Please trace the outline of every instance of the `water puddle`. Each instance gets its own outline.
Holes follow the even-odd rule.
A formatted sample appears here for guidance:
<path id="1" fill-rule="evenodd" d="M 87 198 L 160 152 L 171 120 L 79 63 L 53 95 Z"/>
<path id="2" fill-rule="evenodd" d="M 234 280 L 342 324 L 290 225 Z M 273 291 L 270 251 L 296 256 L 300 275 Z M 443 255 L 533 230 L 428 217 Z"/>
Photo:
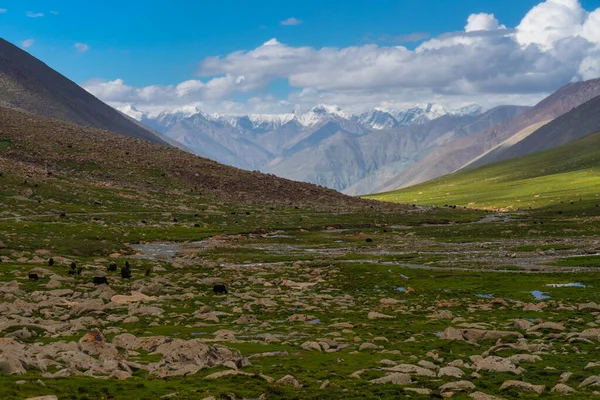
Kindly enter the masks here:
<path id="1" fill-rule="evenodd" d="M 586 288 L 587 286 L 579 282 L 574 282 L 576 283 L 555 284 L 547 284 L 546 286 L 554 288 L 573 287 L 575 287 Z"/>
<path id="2" fill-rule="evenodd" d="M 174 256 L 181 250 L 181 243 L 147 243 L 145 244 L 132 244 L 129 246 L 141 254 L 136 257 L 140 258 L 154 260 L 163 260 L 172 261 Z"/>
<path id="3" fill-rule="evenodd" d="M 541 300 L 547 299 L 551 298 L 544 292 L 538 290 L 534 290 L 529 293 L 534 297 L 535 300 Z"/>
<path id="4" fill-rule="evenodd" d="M 395 287 L 395 290 L 398 291 L 403 292 L 407 292 L 407 289 L 404 287 Z"/>
<path id="5" fill-rule="evenodd" d="M 476 294 L 476 298 L 477 297 L 485 299 L 490 299 L 494 298 L 494 294 L 493 293 L 489 293 L 487 294 Z"/>

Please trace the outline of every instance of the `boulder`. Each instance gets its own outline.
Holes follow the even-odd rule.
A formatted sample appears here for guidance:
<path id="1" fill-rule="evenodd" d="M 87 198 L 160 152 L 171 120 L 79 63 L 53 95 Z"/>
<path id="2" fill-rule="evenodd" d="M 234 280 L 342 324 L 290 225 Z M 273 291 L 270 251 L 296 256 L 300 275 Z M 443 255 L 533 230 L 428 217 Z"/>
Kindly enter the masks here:
<path id="1" fill-rule="evenodd" d="M 296 378 L 291 375 L 287 375 L 276 381 L 277 384 L 287 386 L 291 386 L 297 389 L 301 388 L 302 386 Z"/>
<path id="2" fill-rule="evenodd" d="M 396 385 L 404 385 L 412 383 L 410 375 L 402 373 L 392 373 L 380 378 L 369 381 L 374 384 L 381 384 L 390 383 Z"/>
<path id="3" fill-rule="evenodd" d="M 501 391 L 506 390 L 513 389 L 540 394 L 544 392 L 546 388 L 544 385 L 535 385 L 524 381 L 508 380 L 503 383 L 500 388 Z"/>
<path id="4" fill-rule="evenodd" d="M 450 382 L 442 385 L 439 389 L 440 393 L 449 392 L 465 392 L 470 391 L 476 389 L 476 386 L 472 382 L 464 380 L 460 380 L 462 381 Z"/>

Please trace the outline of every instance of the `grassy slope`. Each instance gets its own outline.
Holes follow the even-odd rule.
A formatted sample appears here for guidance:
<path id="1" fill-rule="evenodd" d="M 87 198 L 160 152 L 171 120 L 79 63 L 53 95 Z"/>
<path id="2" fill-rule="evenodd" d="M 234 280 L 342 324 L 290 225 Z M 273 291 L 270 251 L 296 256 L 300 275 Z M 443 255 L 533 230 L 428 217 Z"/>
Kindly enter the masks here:
<path id="1" fill-rule="evenodd" d="M 598 202 L 600 193 L 600 132 L 564 146 L 535 154 L 485 166 L 474 170 L 458 172 L 418 185 L 391 192 L 365 196 L 368 198 L 396 202 L 441 205 L 457 205 L 488 209 L 541 208 L 551 206 L 560 206 L 561 202 Z"/>

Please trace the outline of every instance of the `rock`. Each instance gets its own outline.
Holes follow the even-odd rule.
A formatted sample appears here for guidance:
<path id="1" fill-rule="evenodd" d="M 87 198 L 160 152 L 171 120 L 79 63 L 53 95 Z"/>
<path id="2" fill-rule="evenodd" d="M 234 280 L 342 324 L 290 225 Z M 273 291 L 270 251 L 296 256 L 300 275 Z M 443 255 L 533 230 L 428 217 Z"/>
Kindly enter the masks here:
<path id="1" fill-rule="evenodd" d="M 254 324 L 259 322 L 254 315 L 243 315 L 233 322 L 236 324 L 243 325 Z"/>
<path id="2" fill-rule="evenodd" d="M 140 292 L 133 291 L 130 296 L 122 295 L 115 295 L 111 297 L 110 301 L 115 304 L 122 305 L 131 303 L 144 302 L 155 301 L 157 297 L 148 296 Z"/>
<path id="3" fill-rule="evenodd" d="M 406 392 L 410 392 L 426 396 L 430 396 L 431 395 L 431 391 L 430 389 L 422 388 L 409 388 L 407 387 L 402 389 Z"/>
<path id="4" fill-rule="evenodd" d="M 34 397 L 26 399 L 27 400 L 58 400 L 58 397 L 54 395 L 44 395 L 46 396 L 42 396 Z"/>
<path id="5" fill-rule="evenodd" d="M 508 380 L 503 383 L 500 388 L 501 391 L 505 390 L 514 389 L 540 394 L 544 392 L 546 388 L 544 385 L 535 385 L 524 381 Z"/>
<path id="6" fill-rule="evenodd" d="M 457 378 L 461 379 L 464 375 L 464 372 L 460 369 L 455 367 L 448 366 L 440 369 L 438 373 L 438 377 L 448 376 Z"/>
<path id="7" fill-rule="evenodd" d="M 560 375 L 559 383 L 566 383 L 568 382 L 570 378 L 573 374 L 572 372 L 565 372 Z"/>
<path id="8" fill-rule="evenodd" d="M 125 380 L 131 377 L 133 375 L 129 372 L 120 370 L 115 370 L 110 374 L 109 378 L 113 378 L 119 380 Z"/>
<path id="9" fill-rule="evenodd" d="M 403 385 L 412 383 L 410 375 L 402 373 L 392 373 L 380 378 L 369 381 L 374 384 L 380 384 L 391 383 L 395 385 Z"/>
<path id="10" fill-rule="evenodd" d="M 375 344 L 366 342 L 366 343 L 361 344 L 359 348 L 359 351 L 369 350 L 373 350 L 378 348 Z"/>
<path id="11" fill-rule="evenodd" d="M 429 318 L 442 319 L 452 319 L 455 317 L 454 316 L 450 311 L 446 310 L 439 310 L 428 316 Z"/>
<path id="12" fill-rule="evenodd" d="M 533 323 L 527 320 L 521 319 L 515 319 L 514 321 L 514 325 L 516 329 L 521 330 L 528 330 L 532 325 L 533 327 Z"/>
<path id="13" fill-rule="evenodd" d="M 555 393 L 566 394 L 576 393 L 577 391 L 569 386 L 561 383 L 557 383 L 551 390 L 551 392 Z"/>
<path id="14" fill-rule="evenodd" d="M 599 341 L 600 341 L 599 336 L 600 338 L 600 329 L 596 328 L 592 328 L 594 329 L 587 329 L 580 333 L 578 337 L 589 339 L 593 339 Z"/>
<path id="15" fill-rule="evenodd" d="M 222 378 L 223 377 L 235 375 L 252 376 L 256 376 L 253 374 L 237 370 L 225 370 L 227 371 L 222 371 L 211 374 L 206 376 L 204 379 L 209 379 L 209 380 Z"/>
<path id="16" fill-rule="evenodd" d="M 457 329 L 449 326 L 441 335 L 441 339 L 448 340 L 462 340 L 475 343 L 480 341 L 489 340 L 495 340 L 506 337 L 513 336 L 522 337 L 523 335 L 518 332 L 475 329 Z"/>
<path id="17" fill-rule="evenodd" d="M 504 358 L 496 356 L 491 356 L 484 358 L 480 356 L 472 356 L 471 360 L 474 364 L 476 370 L 478 371 L 482 370 L 492 372 L 509 372 L 514 374 L 519 375 L 523 373 L 523 369 L 518 367 L 515 363 L 508 358 Z"/>
<path id="18" fill-rule="evenodd" d="M 73 307 L 71 311 L 71 315 L 77 316 L 88 313 L 93 312 L 100 312 L 104 311 L 106 307 L 102 299 L 93 299 L 91 300 L 84 301 L 80 303 L 76 303 Z"/>
<path id="19" fill-rule="evenodd" d="M 577 387 L 582 388 L 588 386 L 600 386 L 600 376 L 591 376 L 582 381 L 581 384 Z"/>
<path id="20" fill-rule="evenodd" d="M 504 399 L 494 396 L 481 392 L 477 391 L 479 392 L 474 392 L 468 396 L 476 400 L 502 400 Z"/>
<path id="21" fill-rule="evenodd" d="M 25 375 L 26 371 L 25 367 L 22 362 L 17 359 L 13 358 L 8 358 L 0 355 L 0 372 L 11 375 Z"/>
<path id="22" fill-rule="evenodd" d="M 59 279 L 58 279 L 54 276 L 53 275 L 50 279 L 50 281 L 44 286 L 48 289 L 56 289 L 60 288 L 62 284 L 61 283 Z"/>
<path id="23" fill-rule="evenodd" d="M 371 320 L 378 319 L 392 319 L 396 317 L 372 311 L 368 313 L 367 318 Z"/>
<path id="24" fill-rule="evenodd" d="M 304 349 L 307 350 L 318 351 L 322 351 L 321 346 L 320 347 L 319 343 L 315 342 L 307 341 L 309 342 L 305 342 L 300 346 Z"/>
<path id="25" fill-rule="evenodd" d="M 291 386 L 297 389 L 301 388 L 302 386 L 296 378 L 291 375 L 287 375 L 276 381 L 277 384 L 288 386 Z"/>
<path id="26" fill-rule="evenodd" d="M 508 357 L 509 361 L 514 364 L 517 365 L 521 363 L 534 363 L 538 361 L 542 361 L 542 359 L 540 356 L 531 354 L 519 354 Z"/>
<path id="27" fill-rule="evenodd" d="M 537 325 L 533 326 L 528 329 L 528 332 L 535 332 L 539 330 L 546 330 L 563 331 L 566 329 L 564 325 L 559 323 L 553 322 L 544 322 Z"/>
<path id="28" fill-rule="evenodd" d="M 97 329 L 92 329 L 89 333 L 85 335 L 79 340 L 78 345 L 79 349 L 84 353 L 90 355 L 98 355 L 100 359 L 114 359 L 118 352 L 115 346 L 107 341 L 103 334 Z"/>
<path id="29" fill-rule="evenodd" d="M 319 389 L 321 390 L 325 390 L 329 388 L 330 387 L 330 383 L 329 380 L 325 380 L 321 385 Z"/>
<path id="30" fill-rule="evenodd" d="M 386 370 L 391 371 L 404 373 L 418 375 L 416 376 L 436 377 L 436 373 L 429 369 L 417 366 L 410 364 L 399 364 L 390 368 L 386 368 Z"/>
<path id="31" fill-rule="evenodd" d="M 464 392 L 476 389 L 476 386 L 472 382 L 464 380 L 453 382 L 447 383 L 439 387 L 440 393 L 449 392 Z"/>

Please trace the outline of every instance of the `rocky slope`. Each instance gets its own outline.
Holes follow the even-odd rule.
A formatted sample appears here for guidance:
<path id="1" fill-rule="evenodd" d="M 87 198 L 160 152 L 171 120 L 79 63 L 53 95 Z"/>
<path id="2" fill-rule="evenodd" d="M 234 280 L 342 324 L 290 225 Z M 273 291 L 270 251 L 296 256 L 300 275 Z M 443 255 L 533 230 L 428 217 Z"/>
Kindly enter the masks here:
<path id="1" fill-rule="evenodd" d="M 108 130 L 123 135 L 164 144 L 168 142 L 159 135 L 149 130 L 99 100 L 79 86 L 34 57 L 5 40 L 0 39 L 0 106 L 28 112 L 39 115 L 58 119 L 79 125 Z"/>
<path id="2" fill-rule="evenodd" d="M 0 159 L 9 164 L 6 169 L 19 168 L 17 163 L 24 163 L 44 168 L 50 173 L 54 171 L 69 171 L 80 179 L 88 179 L 102 186 L 109 184 L 128 185 L 146 190 L 168 191 L 173 190 L 192 190 L 207 198 L 256 204 L 278 204 L 293 205 L 311 208 L 350 209 L 357 207 L 390 207 L 383 204 L 364 201 L 343 195 L 330 189 L 322 188 L 306 183 L 295 182 L 256 172 L 249 172 L 217 163 L 174 148 L 113 134 L 109 132 L 78 126 L 0 107 L 0 142 L 1 146 Z"/>

